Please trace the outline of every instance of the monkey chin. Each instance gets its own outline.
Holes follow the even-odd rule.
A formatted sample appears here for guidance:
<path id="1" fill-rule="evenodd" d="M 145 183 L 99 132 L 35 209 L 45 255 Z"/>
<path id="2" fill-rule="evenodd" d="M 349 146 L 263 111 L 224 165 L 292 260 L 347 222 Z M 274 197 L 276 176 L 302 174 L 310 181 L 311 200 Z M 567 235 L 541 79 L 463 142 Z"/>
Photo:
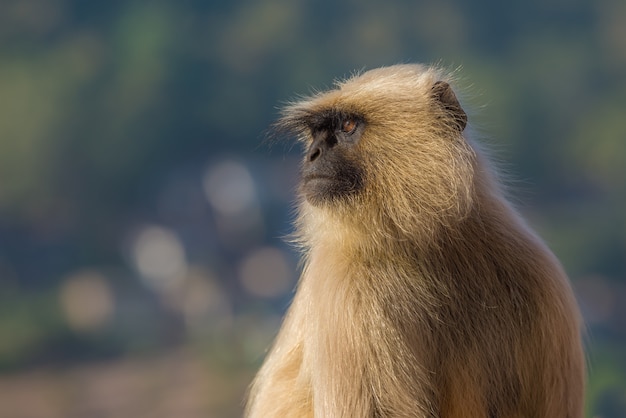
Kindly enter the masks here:
<path id="1" fill-rule="evenodd" d="M 354 196 L 362 189 L 362 185 L 360 181 L 344 179 L 338 179 L 331 176 L 313 175 L 303 177 L 300 189 L 301 194 L 305 197 L 306 201 L 312 205 L 318 207 L 340 203 L 348 200 L 349 196 Z"/>

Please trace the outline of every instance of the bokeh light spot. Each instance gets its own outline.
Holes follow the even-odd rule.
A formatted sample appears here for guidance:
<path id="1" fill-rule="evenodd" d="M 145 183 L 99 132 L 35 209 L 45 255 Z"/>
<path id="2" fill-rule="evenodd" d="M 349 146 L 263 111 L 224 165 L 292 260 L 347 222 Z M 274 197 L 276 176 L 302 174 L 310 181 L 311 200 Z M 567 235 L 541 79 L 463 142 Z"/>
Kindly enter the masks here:
<path id="1" fill-rule="evenodd" d="M 60 292 L 60 300 L 61 306 L 69 326 L 75 330 L 80 331 L 88 331 L 99 327 L 106 323 L 111 317 L 114 311 L 114 298 L 107 279 L 100 273 L 96 271 L 82 271 L 69 277 L 63 282 Z"/>
<path id="2" fill-rule="evenodd" d="M 207 199 L 214 209 L 224 215 L 236 216 L 246 211 L 256 203 L 255 189 L 252 177 L 247 168 L 243 165 L 237 162 L 231 161 L 224 161 L 209 169 L 206 173 L 203 184 Z"/>
<path id="3" fill-rule="evenodd" d="M 262 247 L 251 252 L 242 262 L 240 266 L 240 280 L 246 291 L 253 295 L 257 296 L 270 298 L 280 296 L 290 290 L 292 280 L 288 261 L 283 251 L 279 249 L 271 247 Z"/>
<path id="4" fill-rule="evenodd" d="M 177 234 L 170 230 L 159 226 L 149 226 L 141 230 L 137 235 L 133 243 L 132 252 L 133 261 L 144 282 L 150 287 L 158 291 L 165 291 L 178 285 L 184 278 L 187 268 L 187 264 L 184 247 Z"/>

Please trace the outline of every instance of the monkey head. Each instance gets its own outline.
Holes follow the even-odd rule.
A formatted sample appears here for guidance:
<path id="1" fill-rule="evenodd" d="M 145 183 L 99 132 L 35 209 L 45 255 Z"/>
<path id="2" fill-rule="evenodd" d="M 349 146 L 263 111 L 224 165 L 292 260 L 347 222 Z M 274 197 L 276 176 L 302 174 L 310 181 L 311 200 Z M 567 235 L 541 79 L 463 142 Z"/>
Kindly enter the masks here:
<path id="1" fill-rule="evenodd" d="M 373 222 L 387 228 L 406 232 L 416 224 L 420 230 L 431 229 L 463 216 L 471 205 L 473 189 L 474 153 L 463 134 L 468 119 L 448 82 L 452 78 L 437 68 L 416 65 L 398 65 L 372 70 L 337 83 L 336 88 L 290 105 L 285 110 L 279 126 L 295 132 L 305 147 L 300 191 L 304 210 L 328 211 L 345 221 L 357 222 L 370 229 Z"/>

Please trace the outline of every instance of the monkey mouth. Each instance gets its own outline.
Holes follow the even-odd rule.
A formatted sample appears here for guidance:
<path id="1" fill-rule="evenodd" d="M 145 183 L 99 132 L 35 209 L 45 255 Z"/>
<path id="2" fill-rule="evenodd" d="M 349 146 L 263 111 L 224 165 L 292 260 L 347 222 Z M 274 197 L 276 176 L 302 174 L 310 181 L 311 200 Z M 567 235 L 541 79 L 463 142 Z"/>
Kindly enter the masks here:
<path id="1" fill-rule="evenodd" d="M 327 176 L 323 175 L 314 174 L 312 175 L 308 175 L 303 177 L 303 183 L 307 183 L 313 181 L 324 181 L 329 182 L 334 180 L 331 176 Z"/>
<path id="2" fill-rule="evenodd" d="M 303 177 L 302 182 L 302 186 L 305 190 L 321 192 L 325 195 L 328 194 L 342 194 L 350 189 L 349 183 L 343 179 L 338 179 L 332 176 L 314 174 Z"/>
<path id="3" fill-rule="evenodd" d="M 336 177 L 316 174 L 303 176 L 300 191 L 307 200 L 315 206 L 326 203 L 341 201 L 348 196 L 356 193 L 358 189 L 355 184 L 347 179 L 337 179 Z"/>

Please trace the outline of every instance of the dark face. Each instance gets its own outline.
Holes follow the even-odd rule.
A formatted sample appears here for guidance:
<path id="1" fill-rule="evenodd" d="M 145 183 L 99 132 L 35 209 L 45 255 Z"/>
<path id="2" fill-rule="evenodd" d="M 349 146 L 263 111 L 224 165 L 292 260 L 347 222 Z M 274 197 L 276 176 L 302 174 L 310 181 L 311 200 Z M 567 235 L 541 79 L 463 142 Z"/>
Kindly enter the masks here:
<path id="1" fill-rule="evenodd" d="M 306 122 L 311 132 L 312 140 L 306 154 L 302 169 L 302 178 L 301 189 L 305 197 L 311 204 L 316 205 L 338 201 L 361 190 L 363 186 L 363 173 L 357 157 L 357 147 L 365 127 L 365 122 L 361 117 L 332 110 L 311 116 Z"/>

